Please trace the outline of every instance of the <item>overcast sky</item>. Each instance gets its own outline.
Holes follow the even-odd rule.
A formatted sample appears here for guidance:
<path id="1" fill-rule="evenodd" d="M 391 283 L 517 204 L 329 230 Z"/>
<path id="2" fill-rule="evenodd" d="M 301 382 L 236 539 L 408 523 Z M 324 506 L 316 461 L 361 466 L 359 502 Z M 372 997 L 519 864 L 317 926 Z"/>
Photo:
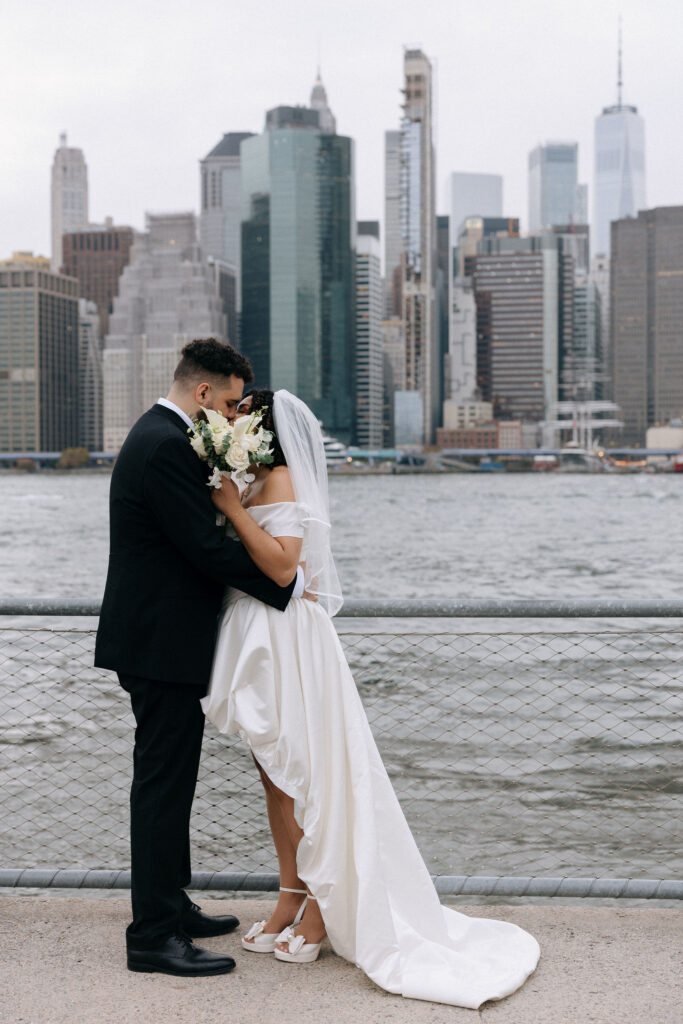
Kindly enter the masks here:
<path id="1" fill-rule="evenodd" d="M 454 170 L 502 173 L 506 214 L 527 219 L 526 154 L 537 142 L 552 139 L 579 141 L 580 179 L 588 182 L 592 206 L 593 119 L 604 106 L 615 102 L 617 17 L 623 13 L 625 102 L 636 104 L 646 123 L 647 205 L 683 204 L 683 3 L 679 0 L 425 0 L 414 3 L 384 0 L 203 0 L 195 5 L 183 0 L 3 0 L 0 40 L 1 145 L 0 150 L 0 259 L 21 248 L 49 255 L 49 171 L 60 131 L 67 130 L 69 144 L 84 149 L 89 171 L 90 217 L 96 222 L 111 214 L 117 223 L 143 227 L 145 211 L 198 209 L 198 162 L 227 131 L 262 131 L 265 110 L 280 104 L 307 104 L 319 61 L 339 132 L 356 139 L 358 219 L 383 218 L 383 132 L 399 125 L 404 45 L 420 45 L 436 66 L 437 211 L 446 213 L 446 176 Z"/>

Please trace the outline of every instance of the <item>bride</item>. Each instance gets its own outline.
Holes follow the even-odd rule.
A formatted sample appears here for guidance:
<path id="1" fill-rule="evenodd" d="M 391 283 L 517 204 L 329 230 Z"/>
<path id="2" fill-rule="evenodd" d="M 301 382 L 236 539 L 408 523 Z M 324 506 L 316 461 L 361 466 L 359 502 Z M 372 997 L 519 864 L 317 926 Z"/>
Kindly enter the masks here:
<path id="1" fill-rule="evenodd" d="M 214 500 L 259 568 L 276 582 L 289 581 L 300 561 L 305 565 L 306 590 L 318 600 L 293 599 L 282 613 L 238 591 L 228 590 L 218 637 L 209 693 L 201 702 L 206 715 L 222 733 L 238 733 L 251 750 L 264 787 L 269 820 L 279 864 L 281 891 L 271 917 L 252 926 L 241 942 L 245 949 L 292 963 L 315 961 L 326 933 L 335 952 L 358 965 L 376 984 L 395 994 L 472 1008 L 514 992 L 536 967 L 540 950 L 534 937 L 511 923 L 469 917 L 442 906 L 387 776 L 331 618 L 343 602 L 331 550 L 326 465 L 320 425 L 306 405 L 287 391 L 261 391 L 248 395 L 238 411 L 263 411 L 262 426 L 273 432 L 274 465 L 256 467 L 254 481 L 240 498 L 232 481 L 213 493 Z"/>

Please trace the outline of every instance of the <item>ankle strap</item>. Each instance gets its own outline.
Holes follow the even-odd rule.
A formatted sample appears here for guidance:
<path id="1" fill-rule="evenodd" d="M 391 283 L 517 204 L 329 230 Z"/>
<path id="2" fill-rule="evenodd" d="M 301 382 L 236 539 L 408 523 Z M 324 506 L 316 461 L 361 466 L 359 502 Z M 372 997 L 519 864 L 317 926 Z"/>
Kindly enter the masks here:
<path id="1" fill-rule="evenodd" d="M 280 892 L 284 892 L 307 895 L 307 890 L 302 890 L 284 887 L 280 885 Z"/>

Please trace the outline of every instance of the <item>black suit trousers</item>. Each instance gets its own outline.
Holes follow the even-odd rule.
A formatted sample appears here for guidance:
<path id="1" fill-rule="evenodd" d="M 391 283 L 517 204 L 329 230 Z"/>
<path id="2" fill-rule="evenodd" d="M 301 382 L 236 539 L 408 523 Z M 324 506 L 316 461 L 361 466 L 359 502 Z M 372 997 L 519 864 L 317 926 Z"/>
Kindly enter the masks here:
<path id="1" fill-rule="evenodd" d="M 181 918 L 190 901 L 184 890 L 191 878 L 189 822 L 197 778 L 205 719 L 199 701 L 206 691 L 202 686 L 156 681 L 119 673 L 119 682 L 129 694 L 136 723 L 133 779 L 130 798 L 132 922 L 126 931 L 128 946 L 139 949 L 152 948 L 181 929 Z"/>

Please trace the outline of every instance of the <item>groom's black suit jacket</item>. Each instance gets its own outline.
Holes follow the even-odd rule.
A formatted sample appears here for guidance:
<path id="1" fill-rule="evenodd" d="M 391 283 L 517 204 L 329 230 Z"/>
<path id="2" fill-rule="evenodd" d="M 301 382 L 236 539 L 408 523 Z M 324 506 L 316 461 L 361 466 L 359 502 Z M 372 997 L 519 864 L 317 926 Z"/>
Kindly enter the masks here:
<path id="1" fill-rule="evenodd" d="M 222 595 L 228 583 L 280 610 L 286 608 L 295 583 L 281 589 L 257 568 L 241 544 L 224 537 L 217 527 L 215 509 L 210 499 L 207 467 L 191 449 L 185 424 L 174 411 L 158 403 L 142 416 L 132 428 L 118 456 L 112 476 L 110 494 L 110 558 L 96 642 L 95 665 L 138 677 L 175 683 L 194 683 L 205 688 L 209 680 Z"/>

